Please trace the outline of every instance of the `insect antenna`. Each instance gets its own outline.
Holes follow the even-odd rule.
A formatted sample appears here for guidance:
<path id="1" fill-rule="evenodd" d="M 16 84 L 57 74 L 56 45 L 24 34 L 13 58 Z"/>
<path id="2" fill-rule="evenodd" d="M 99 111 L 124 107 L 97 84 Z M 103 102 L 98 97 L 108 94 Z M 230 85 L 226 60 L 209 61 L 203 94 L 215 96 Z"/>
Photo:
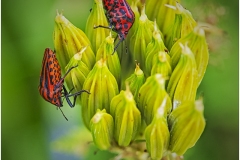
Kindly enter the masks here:
<path id="1" fill-rule="evenodd" d="M 79 66 L 77 65 L 75 66 L 73 66 L 70 68 L 68 70 L 61 79 L 64 80 L 62 79 L 66 79 L 65 78 L 71 70 Z"/>
<path id="2" fill-rule="evenodd" d="M 128 54 L 128 48 L 126 42 L 127 41 L 124 41 L 125 47 L 125 53 Z"/>
<path id="3" fill-rule="evenodd" d="M 61 109 L 60 107 L 56 107 L 59 108 L 62 113 L 62 114 L 67 121 L 69 120 L 67 118 Z"/>

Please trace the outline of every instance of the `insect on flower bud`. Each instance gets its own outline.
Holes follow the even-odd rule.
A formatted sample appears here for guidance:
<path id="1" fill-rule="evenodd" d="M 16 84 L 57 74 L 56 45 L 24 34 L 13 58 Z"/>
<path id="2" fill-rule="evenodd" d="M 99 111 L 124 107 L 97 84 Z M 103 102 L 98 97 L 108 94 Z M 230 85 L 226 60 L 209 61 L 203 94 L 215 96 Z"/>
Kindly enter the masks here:
<path id="1" fill-rule="evenodd" d="M 114 39 L 111 34 L 111 32 L 110 31 L 110 35 L 107 37 L 105 39 L 102 43 L 97 51 L 96 58 L 97 61 L 101 59 L 101 58 L 106 59 L 106 62 L 108 67 L 110 71 L 114 76 L 119 84 L 120 84 L 121 76 L 121 67 L 120 62 L 118 56 L 118 54 L 114 53 L 112 56 L 112 52 L 114 49 Z"/>
<path id="2" fill-rule="evenodd" d="M 185 102 L 182 104 L 177 108 L 170 114 L 168 122 L 169 122 L 171 139 L 170 138 L 169 148 L 171 151 L 176 153 L 179 155 L 183 155 L 187 150 L 188 149 L 194 146 L 197 141 L 200 137 L 204 130 L 205 126 L 205 120 L 203 114 L 204 107 L 203 104 L 202 99 L 198 100 L 194 102 Z"/>
<path id="3" fill-rule="evenodd" d="M 55 19 L 54 34 L 53 33 L 54 39 L 54 45 L 56 53 L 56 55 L 62 67 L 66 67 L 66 66 L 70 60 L 76 53 L 80 52 L 82 48 L 86 46 L 91 45 L 90 42 L 84 32 L 75 26 L 69 21 L 61 14 L 57 13 L 57 15 Z M 89 69 L 93 69 L 92 68 L 95 63 L 95 56 L 91 48 L 91 46 L 89 46 L 86 50 L 82 57 L 82 62 L 86 64 Z"/>
<path id="4" fill-rule="evenodd" d="M 169 50 L 171 49 L 175 42 L 181 38 L 182 38 L 189 34 L 194 28 L 197 24 L 195 20 L 193 18 L 190 12 L 182 7 L 180 4 L 181 3 L 176 3 L 176 7 L 173 6 L 169 6 L 175 9 L 175 19 L 174 23 L 170 28 L 166 36 L 166 45 Z"/>
<path id="5" fill-rule="evenodd" d="M 94 3 L 90 14 L 87 21 L 86 26 L 85 32 L 91 43 L 93 48 L 94 53 L 96 53 L 99 47 L 107 36 L 109 35 L 109 30 L 103 28 L 95 29 L 94 30 L 94 26 L 102 25 L 104 26 L 108 26 L 108 22 L 103 8 L 103 1 L 101 0 L 94 0 Z"/>
<path id="6" fill-rule="evenodd" d="M 141 112 L 144 119 L 147 125 L 148 125 L 151 123 L 156 111 L 161 104 L 165 97 L 167 97 L 167 100 L 166 105 L 164 108 L 164 116 L 166 117 L 170 112 L 172 108 L 172 105 L 171 100 L 167 93 L 165 89 L 165 77 L 164 77 L 160 74 L 156 74 L 154 75 L 149 77 L 140 89 L 139 92 L 139 100 L 138 107 Z"/>
<path id="7" fill-rule="evenodd" d="M 86 50 L 88 46 L 85 46 L 81 51 L 77 53 L 71 58 L 69 62 L 65 68 L 65 71 L 69 70 L 72 66 L 77 66 L 73 71 L 69 73 L 70 75 L 65 78 L 67 85 L 68 83 L 69 88 L 73 87 L 76 91 L 82 90 L 83 88 L 83 84 L 87 76 L 90 71 L 90 70 L 86 65 L 86 64 L 82 62 L 82 57 Z"/>
<path id="8" fill-rule="evenodd" d="M 89 73 L 83 85 L 84 89 L 89 91 L 92 94 L 84 95 L 82 94 L 81 98 L 82 114 L 83 120 L 88 129 L 89 129 L 89 123 L 91 119 L 94 115 L 96 113 L 97 109 L 101 109 L 99 110 L 105 109 L 109 114 L 110 108 L 110 103 L 113 97 L 119 93 L 118 86 L 117 82 L 115 78 L 109 70 L 106 63 L 106 60 L 102 59 L 98 61 L 97 62 L 93 68 Z"/>
<path id="9" fill-rule="evenodd" d="M 166 152 L 168 148 L 169 140 L 170 136 L 167 123 L 166 118 L 164 115 L 164 108 L 167 104 L 166 105 L 167 100 L 167 96 L 162 102 L 162 103 L 158 109 L 157 110 L 151 123 L 147 127 L 145 131 L 145 135 L 147 150 L 150 155 L 151 159 L 161 159 L 164 153 L 165 152 Z"/>
<path id="10" fill-rule="evenodd" d="M 154 28 L 154 23 L 148 19 L 147 15 L 145 13 L 145 7 L 142 8 L 140 19 L 139 17 L 139 22 L 133 35 L 130 40 L 130 50 L 133 55 L 134 59 L 138 61 L 141 65 L 144 71 L 145 66 L 146 54 L 146 48 L 148 44 L 149 43 L 151 42 L 153 30 Z"/>
<path id="11" fill-rule="evenodd" d="M 90 128 L 94 143 L 98 148 L 102 150 L 106 150 L 110 148 L 112 144 L 113 138 L 113 134 L 114 124 L 112 116 L 110 114 L 106 113 L 106 111 L 104 108 L 101 112 L 98 108 L 96 112 L 96 113 L 93 117 L 90 122 Z"/>
<path id="12" fill-rule="evenodd" d="M 129 86 L 130 90 L 134 96 L 134 99 L 137 104 L 139 90 L 144 83 L 145 81 L 144 73 L 143 72 L 140 68 L 139 64 L 136 64 L 135 72 L 128 78 L 124 81 L 129 84 Z"/>
<path id="13" fill-rule="evenodd" d="M 138 132 L 139 132 L 141 125 L 141 114 L 136 106 L 136 104 L 134 100 L 134 98 L 128 86 L 126 86 L 126 91 L 122 91 L 112 99 L 110 109 L 110 113 L 113 117 L 115 126 L 114 131 L 114 136 L 119 146 L 128 146 L 136 137 Z"/>
<path id="14" fill-rule="evenodd" d="M 176 109 L 182 102 L 187 101 L 194 101 L 196 96 L 196 92 L 198 87 L 199 82 L 198 77 L 198 73 L 197 71 L 195 58 L 192 52 L 186 43 L 184 47 L 182 44 L 180 44 L 182 48 L 182 53 L 181 57 L 170 78 L 167 88 L 167 90 L 173 102 L 173 109 Z"/>

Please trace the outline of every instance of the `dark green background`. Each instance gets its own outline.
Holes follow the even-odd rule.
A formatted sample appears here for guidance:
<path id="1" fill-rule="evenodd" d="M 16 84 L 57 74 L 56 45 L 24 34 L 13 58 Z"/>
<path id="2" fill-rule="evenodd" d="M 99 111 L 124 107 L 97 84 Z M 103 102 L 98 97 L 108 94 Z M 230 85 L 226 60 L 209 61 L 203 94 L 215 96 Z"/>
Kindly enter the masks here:
<path id="1" fill-rule="evenodd" d="M 41 98 L 38 92 L 39 77 L 44 49 L 47 47 L 53 48 L 53 44 L 52 35 L 56 10 L 63 10 L 64 15 L 75 25 L 84 30 L 86 21 L 92 1 L 84 0 L 44 0 L 40 1 L 32 0 L 2 0 L 2 23 L 1 27 L 2 39 L 2 62 L 1 68 L 2 74 L 2 108 L 1 112 L 2 120 L 1 148 L 3 160 L 25 160 L 32 159 L 36 160 L 59 159 L 61 157 L 54 155 L 50 147 L 50 142 L 55 139 L 80 123 L 80 106 L 71 109 L 64 107 L 64 111 L 70 120 L 69 123 L 65 121 L 60 112 Z M 190 149 L 185 156 L 187 160 L 212 160 L 229 159 L 234 160 L 238 159 L 238 144 L 239 140 L 238 119 L 239 78 L 238 71 L 239 53 L 239 44 L 238 37 L 239 33 L 238 10 L 238 0 L 219 0 L 214 3 L 224 5 L 227 10 L 227 14 L 224 18 L 220 19 L 219 27 L 227 32 L 226 41 L 221 49 L 221 53 L 226 53 L 221 57 L 222 61 L 216 65 L 209 65 L 206 74 L 199 90 L 204 91 L 205 107 L 206 128 L 202 136 L 194 148 Z M 61 159 L 78 159 L 74 156 L 62 155 Z M 190 6 L 186 0 L 183 3 Z"/>

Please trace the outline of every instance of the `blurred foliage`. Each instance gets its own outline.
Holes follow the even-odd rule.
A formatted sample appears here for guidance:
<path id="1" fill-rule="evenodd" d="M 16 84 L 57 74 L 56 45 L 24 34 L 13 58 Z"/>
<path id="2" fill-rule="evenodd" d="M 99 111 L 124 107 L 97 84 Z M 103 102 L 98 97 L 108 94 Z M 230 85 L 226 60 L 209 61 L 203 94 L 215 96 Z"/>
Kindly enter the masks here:
<path id="1" fill-rule="evenodd" d="M 1 112 L 2 118 L 2 159 L 10 160 L 43 159 L 79 159 L 79 157 L 74 155 L 66 155 L 60 151 L 51 147 L 52 142 L 60 137 L 66 135 L 77 126 L 81 126 L 80 110 L 80 106 L 70 109 L 66 106 L 62 108 L 70 121 L 65 121 L 60 112 L 55 109 L 52 105 L 47 103 L 40 97 L 37 89 L 39 81 L 39 77 L 44 49 L 47 47 L 53 48 L 53 39 L 52 35 L 56 10 L 63 10 L 64 15 L 75 25 L 84 30 L 86 22 L 93 1 L 73 0 L 69 1 L 65 0 L 45 0 L 41 1 L 29 0 L 22 1 L 12 0 L 2 0 L 2 24 L 1 26 L 2 36 L 2 108 Z M 191 11 L 194 17 L 200 21 L 206 21 L 215 25 L 221 30 L 220 34 L 213 34 L 212 42 L 209 42 L 210 48 L 210 64 L 198 92 L 204 92 L 206 128 L 202 136 L 196 145 L 186 153 L 185 160 L 201 160 L 238 159 L 238 153 L 239 149 L 238 144 L 239 140 L 238 123 L 239 74 L 238 70 L 239 50 L 239 42 L 238 1 L 233 0 L 227 1 L 221 0 L 217 1 L 211 0 L 200 1 L 194 0 L 192 1 L 182 1 L 185 7 Z M 98 152 L 94 153 L 97 149 L 91 146 L 86 159 L 95 159 L 99 157 L 106 159 L 113 156 L 105 152 Z M 80 137 L 84 139 L 84 134 L 79 134 Z M 200 11 L 204 8 L 204 12 L 200 15 Z M 217 45 L 211 47 L 211 43 Z M 216 14 L 220 9 L 219 13 L 225 14 Z"/>

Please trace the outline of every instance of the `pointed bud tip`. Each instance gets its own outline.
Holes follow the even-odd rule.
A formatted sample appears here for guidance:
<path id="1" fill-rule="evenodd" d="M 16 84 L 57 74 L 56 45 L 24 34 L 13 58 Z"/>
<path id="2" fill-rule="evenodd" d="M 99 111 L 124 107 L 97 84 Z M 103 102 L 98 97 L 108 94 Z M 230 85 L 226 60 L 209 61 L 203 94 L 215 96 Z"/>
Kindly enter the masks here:
<path id="1" fill-rule="evenodd" d="M 145 12 L 145 5 L 143 5 L 143 7 L 141 11 L 140 21 L 144 22 L 148 20 L 148 18 Z"/>
<path id="2" fill-rule="evenodd" d="M 200 112 L 203 112 L 204 108 L 203 101 L 203 99 L 201 98 L 195 101 L 195 109 Z"/>
<path id="3" fill-rule="evenodd" d="M 135 74 L 138 75 L 136 76 L 143 75 L 143 72 L 140 68 L 140 64 L 138 63 L 136 63 Z"/>
<path id="4" fill-rule="evenodd" d="M 110 44 L 114 44 L 114 37 L 113 39 L 112 34 L 111 31 L 109 35 L 106 39 L 106 42 Z"/>
<path id="5" fill-rule="evenodd" d="M 167 97 L 166 95 L 162 102 L 157 111 L 157 117 L 163 117 L 165 112 L 165 107 L 167 104 Z"/>
<path id="6" fill-rule="evenodd" d="M 185 10 L 180 3 L 176 2 L 176 14 L 182 14 L 184 11 Z"/>
<path id="7" fill-rule="evenodd" d="M 89 45 L 88 45 L 84 47 L 83 47 L 80 52 L 79 52 L 74 55 L 74 59 L 77 60 L 81 60 L 82 59 L 82 55 L 86 50 Z"/>
<path id="8" fill-rule="evenodd" d="M 165 4 L 165 6 L 171 9 L 176 10 L 177 8 L 175 6 L 167 4 Z"/>
<path id="9" fill-rule="evenodd" d="M 162 51 L 160 51 L 158 55 L 160 63 L 161 61 L 162 63 L 167 61 L 166 53 Z"/>
<path id="10" fill-rule="evenodd" d="M 61 12 L 60 15 L 57 11 L 57 14 L 55 18 L 55 22 L 57 23 L 68 24 L 69 22 L 62 14 Z"/>
<path id="11" fill-rule="evenodd" d="M 204 37 L 205 37 L 205 32 L 203 28 L 203 26 L 197 26 L 194 28 L 194 32 L 198 35 Z"/>
<path id="12" fill-rule="evenodd" d="M 193 54 L 191 50 L 188 46 L 188 42 L 187 44 L 186 42 L 184 46 L 182 43 L 179 43 L 180 47 L 182 48 L 182 52 L 183 54 L 187 54 L 188 55 Z"/>
<path id="13" fill-rule="evenodd" d="M 162 74 L 156 74 L 155 77 L 158 81 L 160 84 L 164 84 L 165 83 L 165 79 Z"/>
<path id="14" fill-rule="evenodd" d="M 97 123 L 101 120 L 102 114 L 100 113 L 96 113 L 93 118 L 92 121 L 93 119 L 93 123 Z"/>

